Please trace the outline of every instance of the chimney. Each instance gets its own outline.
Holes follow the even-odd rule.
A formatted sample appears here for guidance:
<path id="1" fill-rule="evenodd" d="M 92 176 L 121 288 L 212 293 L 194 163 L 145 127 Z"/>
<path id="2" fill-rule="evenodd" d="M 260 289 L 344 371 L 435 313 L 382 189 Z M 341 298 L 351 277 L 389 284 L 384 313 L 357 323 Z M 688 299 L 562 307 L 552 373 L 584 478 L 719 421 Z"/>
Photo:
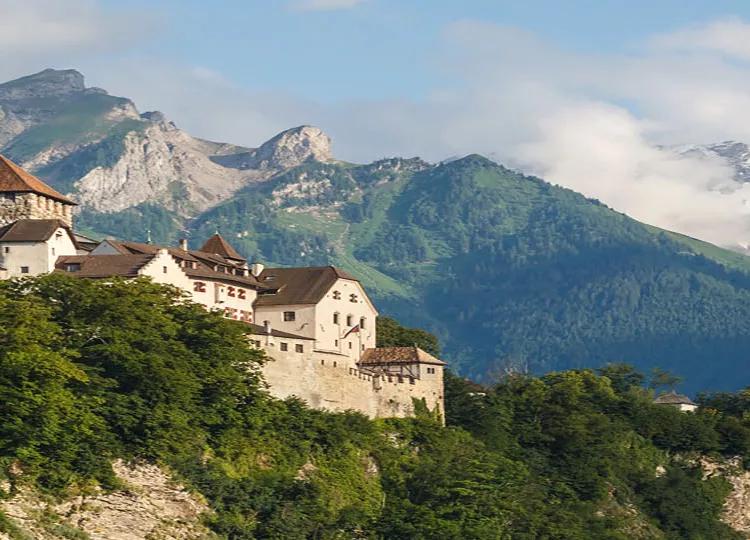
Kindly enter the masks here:
<path id="1" fill-rule="evenodd" d="M 264 269 L 264 265 L 260 263 L 252 263 L 250 267 L 251 272 L 254 277 L 258 277 L 263 271 Z"/>
<path id="2" fill-rule="evenodd" d="M 271 324 L 270 321 L 266 320 L 264 322 L 264 330 L 266 334 L 270 335 L 272 332 Z"/>
<path id="3" fill-rule="evenodd" d="M 188 251 L 188 243 L 187 239 L 183 238 L 179 240 L 179 248 L 184 251 Z"/>

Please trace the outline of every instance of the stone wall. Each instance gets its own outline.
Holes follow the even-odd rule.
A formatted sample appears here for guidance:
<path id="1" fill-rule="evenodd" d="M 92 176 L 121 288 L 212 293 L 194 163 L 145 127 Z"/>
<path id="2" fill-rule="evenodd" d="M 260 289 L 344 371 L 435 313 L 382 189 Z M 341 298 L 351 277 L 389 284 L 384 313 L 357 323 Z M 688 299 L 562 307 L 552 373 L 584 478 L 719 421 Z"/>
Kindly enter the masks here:
<path id="1" fill-rule="evenodd" d="M 263 347 L 271 359 L 263 368 L 263 374 L 272 395 L 282 399 L 295 395 L 312 407 L 338 412 L 356 410 L 372 418 L 381 417 L 408 417 L 414 414 L 413 398 L 423 399 L 430 410 L 444 411 L 442 369 L 428 380 L 369 375 L 356 368 L 347 356 L 316 351 L 301 353 L 294 353 L 294 344 L 290 342 L 289 351 L 283 352 L 273 345 Z"/>
<path id="2" fill-rule="evenodd" d="M 19 194 L 0 194 L 0 225 L 10 223 L 19 219 L 59 219 L 72 228 L 73 212 L 72 214 L 73 206 L 49 198 L 44 196 L 31 193 L 23 193 Z"/>

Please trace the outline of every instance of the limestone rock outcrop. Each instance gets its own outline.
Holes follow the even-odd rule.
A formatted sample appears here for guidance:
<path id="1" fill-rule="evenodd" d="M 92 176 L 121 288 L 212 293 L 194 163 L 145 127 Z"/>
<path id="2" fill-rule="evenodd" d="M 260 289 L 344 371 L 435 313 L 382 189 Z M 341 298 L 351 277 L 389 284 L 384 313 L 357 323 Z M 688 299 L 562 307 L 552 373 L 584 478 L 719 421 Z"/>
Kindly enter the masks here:
<path id="1" fill-rule="evenodd" d="M 117 461 L 112 465 L 116 474 L 126 487 L 118 491 L 78 497 L 65 501 L 52 502 L 32 490 L 23 490 L 11 498 L 0 501 L 0 509 L 16 530 L 30 538 L 42 540 L 60 540 L 68 538 L 89 538 L 93 540 L 187 540 L 216 538 L 202 524 L 201 517 L 208 509 L 207 505 L 198 497 L 188 492 L 180 485 L 172 481 L 167 473 L 155 465 L 140 464 L 133 466 Z M 4 540 L 1 532 L 0 539 Z"/>
<path id="2" fill-rule="evenodd" d="M 102 89 L 86 87 L 83 75 L 75 70 L 47 70 L 0 85 L 0 152 L 80 202 L 84 208 L 103 213 L 119 212 L 146 202 L 160 206 L 182 218 L 190 218 L 224 201 L 246 185 L 268 179 L 279 173 L 309 161 L 332 162 L 331 140 L 321 129 L 311 126 L 302 126 L 284 131 L 255 149 L 199 139 L 178 128 L 164 113 L 157 111 L 139 112 L 129 99 L 112 96 Z"/>

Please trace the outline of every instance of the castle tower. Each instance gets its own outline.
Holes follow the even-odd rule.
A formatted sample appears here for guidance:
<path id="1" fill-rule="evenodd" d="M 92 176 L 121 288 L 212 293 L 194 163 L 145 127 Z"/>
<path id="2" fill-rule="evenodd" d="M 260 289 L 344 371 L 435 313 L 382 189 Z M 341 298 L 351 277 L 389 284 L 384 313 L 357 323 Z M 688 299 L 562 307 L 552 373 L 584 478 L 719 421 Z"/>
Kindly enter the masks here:
<path id="1" fill-rule="evenodd" d="M 5 157 L 0 154 L 0 226 L 22 219 L 59 219 L 72 228 L 73 208 L 77 204 L 61 194 Z"/>

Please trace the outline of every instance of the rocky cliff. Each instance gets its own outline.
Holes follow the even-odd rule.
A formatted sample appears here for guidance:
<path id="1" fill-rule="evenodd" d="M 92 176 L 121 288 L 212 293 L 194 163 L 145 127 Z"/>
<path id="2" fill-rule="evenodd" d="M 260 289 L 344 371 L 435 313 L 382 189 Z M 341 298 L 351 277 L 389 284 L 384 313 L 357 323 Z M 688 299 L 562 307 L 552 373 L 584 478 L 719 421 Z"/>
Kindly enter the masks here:
<path id="1" fill-rule="evenodd" d="M 5 532 L 0 532 L 0 540 L 32 539 L 47 540 L 77 539 L 106 540 L 173 540 L 208 539 L 215 537 L 201 524 L 201 515 L 207 511 L 207 506 L 200 498 L 188 492 L 180 485 L 172 481 L 167 473 L 158 467 L 144 464 L 130 465 L 118 460 L 112 466 L 123 487 L 116 491 L 107 493 L 101 492 L 85 496 L 81 495 L 62 501 L 55 501 L 33 490 L 25 489 L 0 502 L 0 510 L 5 517 Z"/>
<path id="2" fill-rule="evenodd" d="M 318 128 L 302 126 L 285 131 L 254 149 L 202 140 L 189 135 L 159 112 L 140 113 L 129 99 L 111 96 L 104 90 L 85 87 L 83 75 L 74 70 L 46 70 L 39 73 L 0 85 L 0 151 L 80 201 L 87 209 L 101 213 L 119 212 L 146 202 L 160 206 L 183 217 L 190 217 L 223 201 L 245 185 L 265 180 L 280 172 L 309 161 L 332 162 L 329 137 Z"/>

